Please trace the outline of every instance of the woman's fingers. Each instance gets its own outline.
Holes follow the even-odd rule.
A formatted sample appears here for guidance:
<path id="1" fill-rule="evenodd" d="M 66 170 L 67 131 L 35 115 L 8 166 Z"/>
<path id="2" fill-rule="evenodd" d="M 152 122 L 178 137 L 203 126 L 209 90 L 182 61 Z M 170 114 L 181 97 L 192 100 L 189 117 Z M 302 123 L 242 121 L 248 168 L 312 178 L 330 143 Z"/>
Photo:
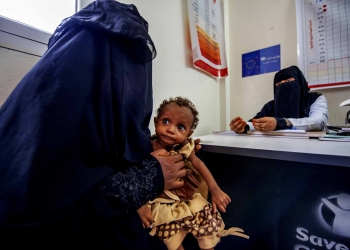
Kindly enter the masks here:
<path id="1" fill-rule="evenodd" d="M 195 140 L 194 139 L 195 147 L 195 152 L 197 153 L 201 148 L 200 142 L 201 142 L 200 138 L 199 138 Z"/>
<path id="2" fill-rule="evenodd" d="M 149 222 L 145 220 L 146 221 L 142 221 L 144 229 L 145 228 L 149 228 L 150 224 Z"/>
<path id="3" fill-rule="evenodd" d="M 276 119 L 273 117 L 262 117 L 264 118 L 254 119 L 252 121 L 253 125 L 256 130 L 261 131 L 271 131 L 275 130 L 277 123 Z"/>
<path id="4" fill-rule="evenodd" d="M 230 122 L 230 126 L 231 130 L 232 130 L 237 133 L 242 133 L 244 130 L 246 123 L 241 117 L 237 117 L 235 118 Z"/>
<path id="5" fill-rule="evenodd" d="M 164 188 L 165 190 L 177 188 L 181 187 L 183 185 L 183 181 L 179 181 L 179 178 L 180 179 L 186 175 L 186 170 L 182 169 L 185 165 L 183 156 L 180 154 L 163 156 L 159 154 L 162 153 L 158 150 L 151 153 L 157 159 L 161 166 L 164 178 Z"/>
<path id="6" fill-rule="evenodd" d="M 260 131 L 264 131 L 266 127 L 266 123 L 254 123 L 253 125 L 256 130 Z"/>
<path id="7" fill-rule="evenodd" d="M 184 180 L 182 179 L 180 179 L 175 181 L 171 184 L 170 189 L 176 189 L 181 188 L 184 184 Z"/>
<path id="8" fill-rule="evenodd" d="M 178 170 L 177 174 L 176 179 L 178 179 L 182 178 L 186 176 L 186 170 L 185 169 L 181 169 L 179 170 Z"/>

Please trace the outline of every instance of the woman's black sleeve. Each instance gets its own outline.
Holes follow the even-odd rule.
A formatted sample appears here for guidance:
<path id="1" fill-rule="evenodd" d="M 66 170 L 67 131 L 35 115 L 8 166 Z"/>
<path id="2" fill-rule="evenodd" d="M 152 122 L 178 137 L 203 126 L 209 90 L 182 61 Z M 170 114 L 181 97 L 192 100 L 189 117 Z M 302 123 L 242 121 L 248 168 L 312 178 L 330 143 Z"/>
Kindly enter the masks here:
<path id="1" fill-rule="evenodd" d="M 274 100 L 272 100 L 270 101 L 264 105 L 260 112 L 257 113 L 253 118 L 249 120 L 251 123 L 252 119 L 256 119 L 264 117 L 273 117 L 274 115 Z"/>
<path id="2" fill-rule="evenodd" d="M 151 154 L 150 157 L 129 168 L 126 173 L 119 172 L 111 175 L 98 188 L 94 200 L 99 210 L 105 214 L 106 209 L 111 217 L 121 212 L 126 212 L 130 210 L 134 211 L 144 205 L 148 201 L 153 199 L 158 194 L 162 193 L 164 188 L 164 177 L 159 163 Z"/>
<path id="3" fill-rule="evenodd" d="M 275 118 L 277 123 L 276 126 L 275 130 L 287 129 L 288 127 L 285 119 L 284 118 L 274 117 Z"/>

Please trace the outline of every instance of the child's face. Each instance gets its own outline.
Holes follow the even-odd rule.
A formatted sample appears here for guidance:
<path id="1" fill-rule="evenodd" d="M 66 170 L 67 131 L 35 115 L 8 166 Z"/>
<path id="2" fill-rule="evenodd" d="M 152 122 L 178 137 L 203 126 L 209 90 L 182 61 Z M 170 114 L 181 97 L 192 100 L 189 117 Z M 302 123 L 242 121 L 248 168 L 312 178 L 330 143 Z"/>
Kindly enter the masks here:
<path id="1" fill-rule="evenodd" d="M 155 126 L 156 133 L 158 142 L 164 147 L 171 146 L 181 143 L 193 133 L 193 130 L 191 130 L 194 120 L 194 117 L 190 109 L 186 107 L 181 107 L 174 103 L 170 103 L 164 107 L 161 113 L 158 118 L 156 117 L 154 118 Z"/>

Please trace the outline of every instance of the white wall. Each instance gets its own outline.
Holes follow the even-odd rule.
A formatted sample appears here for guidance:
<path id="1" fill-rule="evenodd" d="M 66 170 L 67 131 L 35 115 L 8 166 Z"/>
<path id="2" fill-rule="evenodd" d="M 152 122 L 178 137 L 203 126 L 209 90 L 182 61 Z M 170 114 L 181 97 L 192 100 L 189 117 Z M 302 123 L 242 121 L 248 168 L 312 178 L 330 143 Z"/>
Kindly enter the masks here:
<path id="1" fill-rule="evenodd" d="M 241 58 L 242 54 L 279 44 L 281 45 L 281 67 L 284 68 L 294 65 L 298 65 L 296 13 L 295 0 L 266 0 L 262 1 L 250 0 L 227 0 L 227 4 L 229 16 L 229 38 L 230 58 L 231 84 L 230 88 L 231 108 L 230 113 L 232 117 L 239 116 L 247 120 L 253 117 L 262 107 L 266 102 L 273 99 L 273 79 L 276 72 L 254 76 L 242 78 L 241 67 Z M 345 100 L 350 99 L 350 87 L 317 90 L 325 95 L 328 101 L 329 115 L 329 124 L 334 125 L 344 125 L 345 117 L 349 107 L 339 107 L 340 103 Z"/>
<path id="2" fill-rule="evenodd" d="M 186 0 L 176 1 L 153 0 L 151 5 L 149 1 L 139 0 L 137 1 L 128 1 L 134 3 L 138 8 L 141 14 L 149 22 L 149 31 L 154 42 L 158 53 L 153 65 L 153 73 L 154 109 L 158 108 L 159 104 L 166 98 L 173 97 L 178 95 L 188 97 L 198 108 L 200 121 L 194 135 L 202 135 L 212 133 L 213 130 L 220 130 L 219 93 L 218 82 L 214 78 L 194 68 L 192 64 L 192 59 L 187 4 Z M 153 131 L 153 123 L 150 130 Z"/>
<path id="3" fill-rule="evenodd" d="M 146 19 L 149 24 L 149 32 L 157 50 L 157 56 L 153 61 L 153 82 L 154 110 L 156 110 L 161 102 L 169 97 L 182 96 L 188 97 L 197 107 L 199 114 L 199 124 L 194 133 L 195 136 L 212 133 L 212 130 L 220 130 L 220 106 L 219 85 L 225 84 L 221 80 L 220 84 L 216 79 L 194 68 L 192 62 L 190 36 L 188 18 L 187 0 L 125 0 L 121 2 L 128 4 L 134 4 L 138 9 L 141 15 Z M 81 0 L 81 7 L 85 7 L 92 0 Z M 153 121 L 152 119 L 150 128 L 152 133 L 154 130 Z"/>

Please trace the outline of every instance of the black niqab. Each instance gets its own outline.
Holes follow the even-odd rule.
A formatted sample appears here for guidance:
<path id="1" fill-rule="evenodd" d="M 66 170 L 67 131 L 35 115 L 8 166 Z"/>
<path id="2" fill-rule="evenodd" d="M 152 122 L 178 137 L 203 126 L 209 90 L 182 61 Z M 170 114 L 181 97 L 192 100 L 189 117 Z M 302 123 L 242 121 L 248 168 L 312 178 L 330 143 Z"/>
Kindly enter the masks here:
<path id="1" fill-rule="evenodd" d="M 254 118 L 259 118 L 267 116 L 269 117 L 288 118 L 298 118 L 309 117 L 310 107 L 321 94 L 316 92 L 310 92 L 307 82 L 303 74 L 297 66 L 292 66 L 281 70 L 275 74 L 273 85 L 274 93 L 274 99 L 266 104 L 263 108 Z M 280 81 L 291 79 L 283 83 Z"/>

